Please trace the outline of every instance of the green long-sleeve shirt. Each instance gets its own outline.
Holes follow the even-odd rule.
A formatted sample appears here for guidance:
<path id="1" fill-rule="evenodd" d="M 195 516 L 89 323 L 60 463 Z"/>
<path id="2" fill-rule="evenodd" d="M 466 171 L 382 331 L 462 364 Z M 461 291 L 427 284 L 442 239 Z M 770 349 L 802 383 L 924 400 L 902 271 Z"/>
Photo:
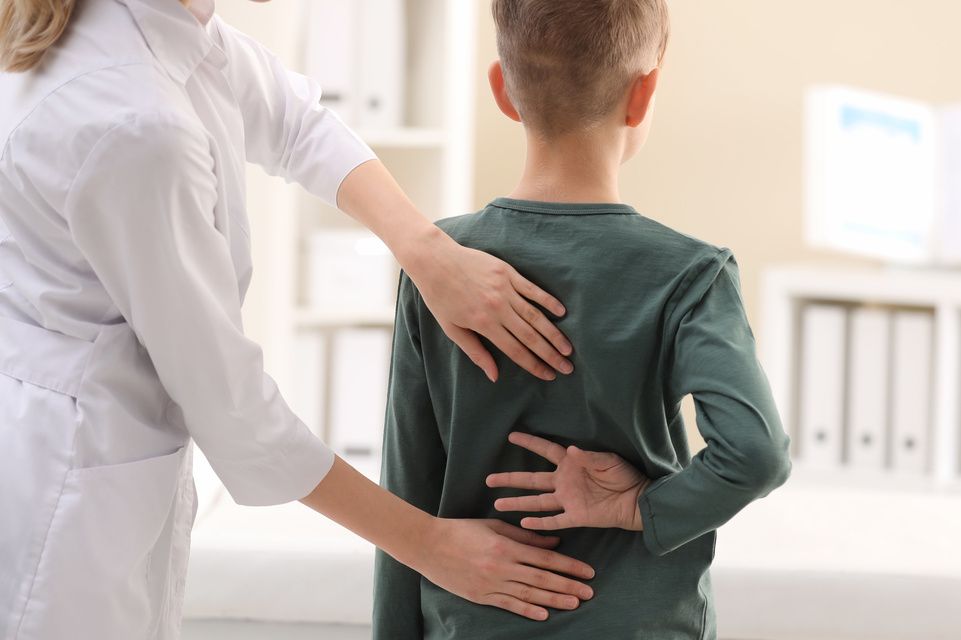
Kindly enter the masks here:
<path id="1" fill-rule="evenodd" d="M 640 499 L 644 533 L 580 528 L 563 532 L 560 551 L 595 567 L 595 597 L 573 612 L 553 612 L 548 622 L 532 622 L 497 609 L 472 604 L 442 590 L 385 555 L 377 557 L 374 624 L 376 640 L 451 639 L 588 639 L 689 640 L 716 637 L 709 569 L 714 554 L 715 530 L 749 503 L 784 483 L 789 472 L 788 443 L 759 363 L 740 294 L 737 268 L 731 253 L 673 231 L 622 205 L 569 205 L 498 199 L 480 213 L 442 221 L 439 225 L 458 242 L 497 255 L 564 301 L 570 313 L 557 324 L 575 344 L 575 374 L 550 382 L 539 381 L 499 355 L 500 381 L 493 385 L 446 337 L 408 278 L 401 277 L 387 414 L 382 480 L 384 487 L 432 514 L 454 518 L 501 518 L 516 524 L 525 514 L 500 514 L 492 508 L 495 498 L 518 493 L 485 487 L 488 473 L 510 470 L 551 471 L 551 464 L 508 443 L 508 433 L 518 429 L 568 445 L 619 454 L 655 480 Z M 692 460 L 679 407 L 685 395 L 694 394 L 698 427 L 708 446 Z"/>

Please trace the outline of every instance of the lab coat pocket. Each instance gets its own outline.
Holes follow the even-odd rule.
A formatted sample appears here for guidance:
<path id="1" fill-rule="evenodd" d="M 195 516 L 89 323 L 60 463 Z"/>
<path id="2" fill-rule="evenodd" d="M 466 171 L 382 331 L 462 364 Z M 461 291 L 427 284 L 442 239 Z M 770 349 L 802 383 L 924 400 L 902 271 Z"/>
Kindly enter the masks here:
<path id="1" fill-rule="evenodd" d="M 106 640 L 114 638 L 148 638 L 158 615 L 157 586 L 166 580 L 166 575 L 152 576 L 150 562 L 153 550 L 159 544 L 176 498 L 186 447 L 173 453 L 129 463 L 71 470 L 67 475 L 34 582 L 33 593 L 43 595 L 29 603 L 21 630 L 24 638 L 72 637 L 71 629 L 83 629 L 86 636 Z M 158 560 L 158 571 L 166 572 L 168 563 Z"/>

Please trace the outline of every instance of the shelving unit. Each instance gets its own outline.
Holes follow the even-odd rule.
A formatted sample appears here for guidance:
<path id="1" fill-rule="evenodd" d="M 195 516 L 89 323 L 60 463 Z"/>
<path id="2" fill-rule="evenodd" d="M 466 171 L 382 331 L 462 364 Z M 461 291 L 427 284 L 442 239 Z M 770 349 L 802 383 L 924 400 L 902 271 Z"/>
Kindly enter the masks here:
<path id="1" fill-rule="evenodd" d="M 468 212 L 472 205 L 473 131 L 476 7 L 471 3 L 436 0 L 406 0 L 407 41 L 407 74 L 404 122 L 400 128 L 357 129 L 358 134 L 371 146 L 419 208 L 434 219 Z M 276 289 L 272 294 L 268 322 L 270 336 L 268 361 L 284 395 L 297 411 L 299 395 L 312 386 L 297 369 L 298 338 L 305 335 L 323 336 L 328 348 L 337 332 L 359 328 L 392 331 L 394 310 L 388 301 L 372 310 L 341 308 L 331 304 L 318 309 L 309 302 L 308 238 L 329 229 L 361 229 L 358 223 L 301 190 L 288 191 L 277 199 L 286 202 L 293 215 L 276 232 L 267 261 L 286 265 L 272 283 Z M 329 440 L 330 402 L 329 374 L 337 356 L 325 348 L 324 376 L 315 385 L 324 403 L 320 424 L 309 425 Z M 307 48 L 304 43 L 299 43 L 300 57 Z M 355 460 L 364 467 L 371 461 Z M 377 396 L 376 390 L 371 390 L 372 402 Z M 384 354 L 383 368 L 389 364 Z"/>
<path id="2" fill-rule="evenodd" d="M 432 219 L 465 213 L 473 207 L 473 188 L 476 9 L 474 3 L 439 0 L 405 0 L 407 81 L 403 125 L 395 128 L 356 128 L 357 133 L 374 149 L 418 207 Z M 307 242 L 311 234 L 329 229 L 361 229 L 358 223 L 306 193 L 302 188 L 268 176 L 253 166 L 247 176 L 256 274 L 245 312 L 245 324 L 250 336 L 263 346 L 265 367 L 278 384 L 284 397 L 297 409 L 295 397 L 302 388 L 315 388 L 319 397 L 330 398 L 325 380 L 306 380 L 296 365 L 297 337 L 307 334 L 333 335 L 352 328 L 392 331 L 394 312 L 392 303 L 362 310 L 331 305 L 317 309 L 308 304 Z M 224 4 L 218 11 L 225 20 L 263 43 L 293 70 L 306 70 L 305 18 L 312 0 L 261 6 L 252 3 Z M 229 498 L 199 450 L 195 458 L 195 471 L 203 514 Z M 368 460 L 353 460 L 370 475 L 376 475 L 377 467 Z M 309 424 L 321 435 L 327 435 L 323 424 Z M 330 366 L 329 354 L 325 354 L 326 367 Z"/>
<path id="3" fill-rule="evenodd" d="M 894 311 L 920 311 L 931 316 L 934 323 L 933 367 L 932 371 L 931 468 L 925 478 L 906 479 L 912 484 L 924 486 L 926 480 L 937 486 L 956 486 L 961 484 L 961 272 L 913 269 L 857 270 L 803 267 L 774 269 L 766 274 L 764 285 L 764 311 L 765 349 L 762 355 L 780 411 L 797 445 L 798 437 L 799 358 L 801 353 L 801 312 L 808 305 L 830 305 L 849 309 L 874 307 Z M 802 473 L 806 464 L 804 450 L 797 452 Z M 837 472 L 856 476 L 853 471 L 838 468 Z M 886 402 L 887 398 L 879 397 L 877 402 Z"/>
<path id="4" fill-rule="evenodd" d="M 253 619 L 264 623 L 353 624 L 362 626 L 369 624 L 374 549 L 367 543 L 297 503 L 253 510 L 235 506 L 198 450 L 194 465 L 200 504 L 194 532 L 185 608 L 187 618 L 242 628 L 236 621 Z M 466 213 L 472 208 L 476 16 L 476 3 L 444 0 L 406 0 L 407 30 L 406 116 L 402 128 L 358 130 L 420 209 L 433 219 Z M 250 201 L 257 275 L 246 319 L 252 337 L 263 345 L 266 368 L 289 401 L 304 387 L 327 400 L 331 394 L 330 376 L 310 376 L 296 369 L 297 336 L 309 334 L 330 336 L 356 329 L 392 332 L 394 306 L 359 309 L 338 307 L 314 308 L 307 304 L 309 286 L 306 247 L 310 234 L 335 229 L 360 229 L 357 223 L 305 193 L 300 187 L 264 177 L 256 167 L 249 173 Z M 305 5 L 320 0 L 306 0 L 255 8 L 254 3 L 223 4 L 221 16 L 264 43 L 293 68 L 303 68 L 302 45 L 291 36 L 302 30 Z M 379 460 L 347 458 L 369 478 L 379 474 Z M 324 348 L 323 368 L 337 355 Z M 369 406 L 376 403 L 375 390 L 370 390 Z M 309 425 L 323 434 L 323 424 Z"/>

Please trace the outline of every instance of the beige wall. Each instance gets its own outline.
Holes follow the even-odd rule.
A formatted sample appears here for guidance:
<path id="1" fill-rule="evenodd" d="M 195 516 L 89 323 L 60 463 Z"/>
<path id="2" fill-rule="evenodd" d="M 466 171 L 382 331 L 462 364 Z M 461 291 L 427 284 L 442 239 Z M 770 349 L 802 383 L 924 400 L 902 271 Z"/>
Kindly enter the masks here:
<path id="1" fill-rule="evenodd" d="M 961 3 L 954 0 L 745 0 L 670 0 L 673 16 L 673 36 L 658 97 L 658 111 L 652 138 L 640 157 L 624 168 L 623 197 L 645 214 L 682 231 L 733 249 L 740 262 L 748 310 L 757 318 L 759 276 L 765 267 L 783 262 L 812 259 L 846 260 L 805 249 L 802 237 L 802 95 L 810 83 L 846 83 L 935 102 L 961 102 L 961 38 L 956 37 L 961 18 Z M 522 165 L 524 150 L 520 128 L 500 115 L 489 96 L 483 74 L 478 72 L 477 206 L 512 189 Z M 480 61 L 485 65 L 496 57 L 488 0 L 476 0 L 481 17 Z"/>

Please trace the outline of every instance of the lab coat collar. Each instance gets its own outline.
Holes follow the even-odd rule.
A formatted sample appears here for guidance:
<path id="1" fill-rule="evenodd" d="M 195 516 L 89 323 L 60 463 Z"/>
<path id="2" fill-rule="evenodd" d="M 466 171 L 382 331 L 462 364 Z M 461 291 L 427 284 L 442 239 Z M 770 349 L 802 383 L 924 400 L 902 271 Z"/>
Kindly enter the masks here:
<path id="1" fill-rule="evenodd" d="M 211 38 L 207 31 L 187 9 L 177 0 L 116 0 L 128 8 L 153 54 L 171 77 L 181 84 L 185 83 L 204 60 L 208 60 L 220 69 L 226 65 L 226 56 Z"/>

